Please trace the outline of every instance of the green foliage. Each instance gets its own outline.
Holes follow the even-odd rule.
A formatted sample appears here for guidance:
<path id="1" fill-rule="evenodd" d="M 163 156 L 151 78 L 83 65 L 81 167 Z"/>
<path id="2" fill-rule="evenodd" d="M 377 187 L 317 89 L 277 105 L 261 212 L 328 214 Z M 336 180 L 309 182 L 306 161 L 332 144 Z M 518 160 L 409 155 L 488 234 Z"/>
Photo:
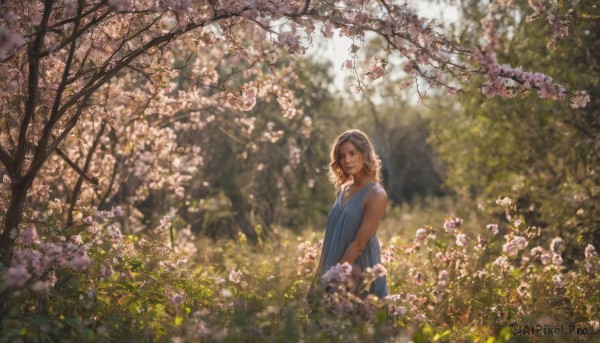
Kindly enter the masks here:
<path id="1" fill-rule="evenodd" d="M 568 104 L 538 98 L 533 95 L 520 96 L 514 99 L 498 98 L 487 99 L 474 87 L 464 85 L 466 92 L 459 96 L 460 110 L 442 111 L 432 125 L 432 141 L 447 165 L 447 185 L 467 200 L 493 212 L 486 199 L 492 199 L 498 194 L 513 194 L 527 223 L 542 229 L 546 240 L 559 235 L 568 242 L 568 249 L 583 248 L 587 243 L 600 244 L 598 201 L 600 179 L 597 170 L 600 160 L 597 153 L 600 129 L 598 124 L 600 71 L 598 67 L 598 36 L 600 21 L 584 19 L 576 15 L 594 10 L 591 1 L 578 1 L 570 4 L 575 10 L 569 26 L 570 35 L 561 39 L 555 48 L 549 47 L 548 43 L 552 28 L 544 18 L 530 23 L 517 19 L 533 11 L 526 1 L 517 1 L 506 8 L 507 14 L 492 20 L 502 38 L 497 53 L 499 62 L 521 67 L 525 70 L 537 70 L 554 76 L 556 81 L 572 89 L 586 89 L 591 95 L 592 101 L 583 109 L 571 109 Z M 487 11 L 479 12 L 477 6 L 464 5 L 465 25 L 476 25 Z M 473 39 L 469 30 L 465 30 L 462 39 Z M 445 107 L 452 110 L 453 100 L 447 100 Z"/>

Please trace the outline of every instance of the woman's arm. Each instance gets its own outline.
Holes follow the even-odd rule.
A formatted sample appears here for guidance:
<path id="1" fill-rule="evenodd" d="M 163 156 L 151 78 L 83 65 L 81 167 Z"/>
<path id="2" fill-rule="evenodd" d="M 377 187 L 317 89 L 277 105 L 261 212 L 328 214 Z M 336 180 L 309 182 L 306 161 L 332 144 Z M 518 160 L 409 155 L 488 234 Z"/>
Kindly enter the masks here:
<path id="1" fill-rule="evenodd" d="M 388 200 L 387 195 L 383 189 L 376 187 L 373 195 L 367 202 L 364 216 L 360 227 L 355 238 L 346 250 L 339 262 L 341 264 L 348 261 L 351 265 L 364 250 L 370 239 L 376 232 L 380 221 L 385 211 Z"/>

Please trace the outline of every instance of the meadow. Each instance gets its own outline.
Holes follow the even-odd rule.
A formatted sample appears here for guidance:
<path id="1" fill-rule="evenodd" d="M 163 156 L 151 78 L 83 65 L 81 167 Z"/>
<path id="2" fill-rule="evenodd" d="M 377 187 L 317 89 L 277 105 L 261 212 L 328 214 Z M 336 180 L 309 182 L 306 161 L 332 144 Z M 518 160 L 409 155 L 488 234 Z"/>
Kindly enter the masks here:
<path id="1" fill-rule="evenodd" d="M 389 208 L 378 232 L 390 295 L 384 299 L 347 292 L 350 275 L 341 265 L 330 272 L 329 280 L 339 291 L 330 294 L 320 289 L 316 298 L 309 302 L 306 295 L 320 252 L 323 228 L 307 227 L 298 234 L 286 228 L 275 228 L 271 237 L 257 245 L 249 244 L 243 235 L 235 240 L 196 238 L 189 229 L 173 230 L 174 222 L 167 216 L 146 235 L 123 235 L 113 221 L 124 215 L 118 208 L 96 213 L 82 211 L 72 234 L 62 231 L 60 236 L 51 235 L 53 226 L 40 226 L 24 233 L 16 254 L 21 266 L 31 267 L 31 273 L 10 268 L 3 281 L 10 287 L 28 286 L 14 293 L 10 300 L 12 311 L 3 321 L 2 341 L 68 341 L 263 342 L 363 342 L 381 339 L 390 342 L 445 342 L 598 341 L 600 330 L 596 308 L 600 291 L 598 274 L 599 260 L 596 248 L 590 245 L 576 256 L 564 256 L 565 243 L 561 238 L 539 239 L 543 234 L 513 214 L 515 207 L 510 198 L 500 197 L 489 203 L 502 215 L 491 221 L 478 211 L 458 208 L 451 198 L 424 199 L 414 205 Z M 48 209 L 48 223 L 52 223 L 58 207 Z M 363 281 L 366 285 L 376 272 L 365 272 Z"/>

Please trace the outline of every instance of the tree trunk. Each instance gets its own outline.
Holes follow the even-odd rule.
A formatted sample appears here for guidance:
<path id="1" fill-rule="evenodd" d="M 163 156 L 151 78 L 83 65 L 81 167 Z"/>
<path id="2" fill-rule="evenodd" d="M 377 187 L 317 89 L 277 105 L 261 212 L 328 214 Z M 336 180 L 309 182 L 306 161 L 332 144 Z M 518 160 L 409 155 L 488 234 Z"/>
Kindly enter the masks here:
<path id="1" fill-rule="evenodd" d="M 19 182 L 15 182 L 11 188 L 11 198 L 9 206 L 6 213 L 4 224 L 4 229 L 0 237 L 0 262 L 7 267 L 11 265 L 12 261 L 14 244 L 19 233 L 19 225 L 22 219 L 23 210 L 26 200 L 27 193 L 31 186 L 32 180 L 24 179 Z"/>

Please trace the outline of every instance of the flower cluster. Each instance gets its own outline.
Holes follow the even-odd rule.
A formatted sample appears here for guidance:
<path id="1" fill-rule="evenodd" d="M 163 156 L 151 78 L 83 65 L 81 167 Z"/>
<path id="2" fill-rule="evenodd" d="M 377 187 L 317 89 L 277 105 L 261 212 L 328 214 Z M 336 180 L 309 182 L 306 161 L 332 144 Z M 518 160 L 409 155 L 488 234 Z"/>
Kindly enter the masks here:
<path id="1" fill-rule="evenodd" d="M 556 100 L 565 98 L 565 89 L 562 85 L 554 83 L 551 77 L 541 73 L 536 73 L 526 72 L 519 68 L 514 68 L 507 64 L 500 65 L 497 61 L 495 53 L 476 49 L 472 55 L 473 59 L 482 67 L 485 77 L 485 81 L 482 88 L 482 93 L 488 97 L 501 96 L 512 98 L 520 92 L 529 91 L 533 89 L 537 89 L 537 95 L 541 98 L 555 99 Z"/>
<path id="2" fill-rule="evenodd" d="M 528 244 L 528 240 L 524 237 L 518 236 L 507 242 L 503 247 L 503 251 L 509 256 L 516 256 L 519 251 L 524 249 Z"/>

